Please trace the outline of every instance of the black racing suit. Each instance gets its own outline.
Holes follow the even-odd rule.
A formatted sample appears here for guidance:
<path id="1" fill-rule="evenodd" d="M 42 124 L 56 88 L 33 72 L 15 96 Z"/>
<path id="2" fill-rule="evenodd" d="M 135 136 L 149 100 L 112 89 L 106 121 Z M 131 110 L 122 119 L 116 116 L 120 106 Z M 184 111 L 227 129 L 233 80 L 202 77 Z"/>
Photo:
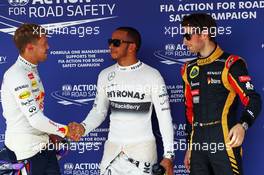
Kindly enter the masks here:
<path id="1" fill-rule="evenodd" d="M 232 148 L 228 149 L 225 145 L 230 141 L 228 137 L 229 130 L 236 124 L 245 122 L 251 126 L 261 110 L 261 100 L 259 95 L 254 91 L 254 87 L 251 83 L 251 79 L 248 73 L 244 60 L 237 56 L 228 54 L 224 52 L 217 46 L 213 53 L 209 56 L 205 58 L 198 58 L 185 64 L 182 69 L 182 75 L 184 82 L 184 87 L 187 124 L 186 129 L 188 136 L 188 142 L 191 149 L 191 175 L 230 175 L 243 174 L 241 156 L 241 147 Z M 240 120 L 235 117 L 238 105 L 238 99 L 239 97 L 244 107 Z"/>

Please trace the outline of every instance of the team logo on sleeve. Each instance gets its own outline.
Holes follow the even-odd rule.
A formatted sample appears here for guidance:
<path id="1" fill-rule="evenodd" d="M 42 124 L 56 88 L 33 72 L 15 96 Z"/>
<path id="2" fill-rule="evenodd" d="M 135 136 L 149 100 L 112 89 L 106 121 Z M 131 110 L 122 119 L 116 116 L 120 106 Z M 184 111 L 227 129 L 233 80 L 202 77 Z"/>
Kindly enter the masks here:
<path id="1" fill-rule="evenodd" d="M 58 132 L 60 132 L 64 134 L 66 134 L 67 130 L 67 127 L 60 127 L 59 129 L 58 127 Z"/>
<path id="2" fill-rule="evenodd" d="M 249 90 L 254 90 L 254 86 L 249 82 L 247 82 L 246 85 L 246 89 Z"/>
<path id="3" fill-rule="evenodd" d="M 193 66 L 190 72 L 190 78 L 192 78 L 192 79 L 196 77 L 197 75 L 198 77 L 199 71 L 199 67 L 198 66 L 194 66 L 194 68 Z"/>
<path id="4" fill-rule="evenodd" d="M 251 81 L 251 77 L 249 76 L 239 76 L 239 81 L 242 82 L 247 82 Z"/>
<path id="5" fill-rule="evenodd" d="M 110 81 L 114 79 L 115 77 L 115 72 L 112 72 L 108 74 L 108 80 Z"/>
<path id="6" fill-rule="evenodd" d="M 31 71 L 28 75 L 29 79 L 32 79 L 30 80 L 34 79 L 34 76 L 32 72 Z"/>
<path id="7" fill-rule="evenodd" d="M 19 96 L 20 99 L 26 99 L 30 97 L 31 93 L 28 91 L 23 91 Z"/>

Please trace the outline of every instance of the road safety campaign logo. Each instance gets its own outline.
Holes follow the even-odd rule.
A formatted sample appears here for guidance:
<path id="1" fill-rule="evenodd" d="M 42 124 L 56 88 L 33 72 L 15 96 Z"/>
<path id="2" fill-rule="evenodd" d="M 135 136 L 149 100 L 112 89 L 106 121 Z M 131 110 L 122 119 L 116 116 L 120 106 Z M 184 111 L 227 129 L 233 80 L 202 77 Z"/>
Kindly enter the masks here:
<path id="1" fill-rule="evenodd" d="M 191 53 L 183 44 L 178 44 L 170 43 L 165 45 L 163 50 L 158 50 L 154 52 L 154 56 L 158 58 L 159 59 L 161 63 L 169 65 L 177 64 L 182 65 L 187 61 L 188 61 L 192 60 L 196 58 L 196 55 Z"/>
<path id="2" fill-rule="evenodd" d="M 110 20 L 119 17 L 115 15 L 117 8 L 115 3 L 107 1 L 98 3 L 99 2 L 93 2 L 90 0 L 66 0 L 62 1 L 40 0 L 8 0 L 8 2 L 3 2 L 2 6 L 8 6 L 0 12 L 0 32 L 8 34 L 13 35 L 18 26 L 19 26 L 25 22 L 17 20 L 26 18 L 30 19 L 29 21 L 35 20 L 39 20 L 38 24 L 39 24 L 46 30 L 46 34 L 50 37 L 53 35 L 63 35 L 83 37 L 87 36 L 96 35 L 100 34 L 103 26 L 97 23 L 100 21 Z M 52 19 L 56 21 L 43 24 L 43 18 L 48 19 Z M 40 35 L 45 33 L 40 31 Z M 79 20 L 70 20 L 74 18 Z M 63 21 L 60 20 L 63 18 Z M 22 17 L 24 18 L 17 18 Z"/>
<path id="3" fill-rule="evenodd" d="M 24 6 L 28 4 L 29 0 L 8 0 L 8 3 L 12 6 Z"/>
<path id="4" fill-rule="evenodd" d="M 67 106 L 68 105 L 73 105 L 80 106 L 87 105 L 90 103 L 88 102 L 94 101 L 96 94 L 96 85 L 94 84 L 77 84 L 73 85 L 69 84 L 65 84 L 64 86 L 63 84 L 61 90 L 55 91 L 52 92 L 51 95 L 53 98 L 57 100 L 57 103 Z"/>
<path id="5" fill-rule="evenodd" d="M 0 65 L 3 64 L 7 63 L 7 56 L 4 56 L 0 55 Z"/>
<path id="6" fill-rule="evenodd" d="M 3 143 L 5 139 L 5 134 L 0 134 L 0 143 Z"/>
<path id="7" fill-rule="evenodd" d="M 99 169 L 100 163 L 94 162 L 90 162 L 88 163 L 74 163 L 76 164 L 70 163 L 65 163 L 63 167 L 64 169 L 64 174 L 73 175 L 89 174 L 90 175 L 98 175 L 100 174 L 100 170 Z"/>

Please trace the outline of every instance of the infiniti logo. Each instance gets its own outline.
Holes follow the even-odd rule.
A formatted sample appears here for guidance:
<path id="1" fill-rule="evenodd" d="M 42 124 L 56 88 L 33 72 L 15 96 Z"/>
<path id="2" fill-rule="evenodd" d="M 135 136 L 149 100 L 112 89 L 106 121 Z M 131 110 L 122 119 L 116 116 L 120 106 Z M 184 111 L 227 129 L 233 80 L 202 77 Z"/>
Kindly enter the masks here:
<path id="1" fill-rule="evenodd" d="M 9 4 L 13 6 L 26 6 L 24 5 L 28 4 L 29 0 L 8 0 Z"/>

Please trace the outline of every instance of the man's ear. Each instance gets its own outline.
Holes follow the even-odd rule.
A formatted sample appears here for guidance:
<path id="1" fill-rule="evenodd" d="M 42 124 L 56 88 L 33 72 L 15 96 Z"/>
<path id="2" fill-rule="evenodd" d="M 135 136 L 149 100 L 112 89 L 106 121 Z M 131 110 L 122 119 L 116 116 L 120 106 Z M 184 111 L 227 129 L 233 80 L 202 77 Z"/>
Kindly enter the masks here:
<path id="1" fill-rule="evenodd" d="M 137 48 L 136 43 L 130 43 L 129 46 L 129 50 L 130 48 L 132 52 L 137 52 Z"/>
<path id="2" fill-rule="evenodd" d="M 33 44 L 30 43 L 26 45 L 25 50 L 32 51 L 33 49 Z"/>
<path id="3" fill-rule="evenodd" d="M 210 40 L 210 38 L 209 34 L 201 34 L 201 38 L 204 40 L 208 40 L 206 39 Z"/>

